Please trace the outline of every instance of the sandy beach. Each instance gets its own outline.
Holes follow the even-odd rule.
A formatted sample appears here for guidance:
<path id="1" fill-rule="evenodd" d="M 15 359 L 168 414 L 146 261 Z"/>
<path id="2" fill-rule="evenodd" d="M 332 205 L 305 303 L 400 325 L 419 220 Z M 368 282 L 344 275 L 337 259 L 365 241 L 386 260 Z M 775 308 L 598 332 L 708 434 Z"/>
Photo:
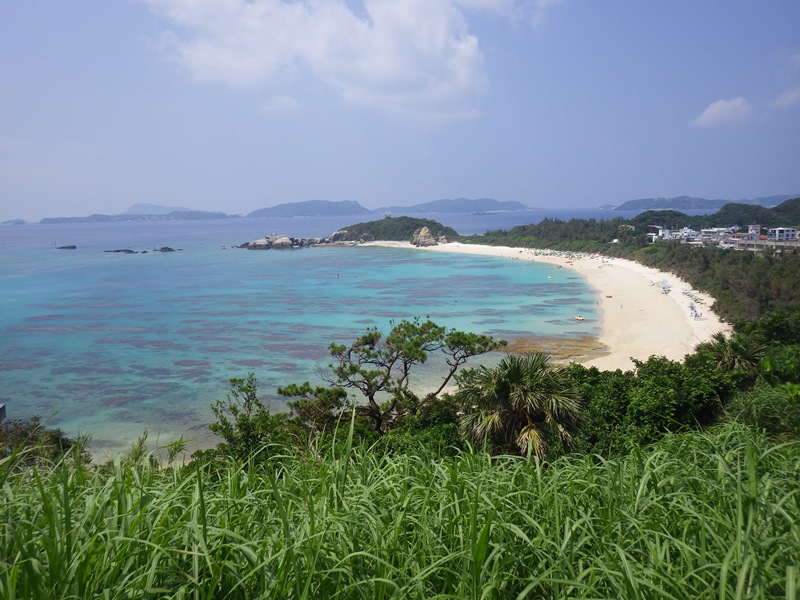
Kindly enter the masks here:
<path id="1" fill-rule="evenodd" d="M 680 360 L 700 343 L 707 340 L 716 332 L 728 332 L 730 328 L 709 309 L 714 298 L 693 289 L 685 282 L 670 274 L 658 271 L 628 260 L 590 255 L 515 248 L 452 243 L 417 249 L 409 243 L 375 242 L 375 245 L 406 247 L 422 251 L 452 252 L 487 255 L 549 264 L 571 269 L 582 276 L 588 285 L 595 291 L 601 314 L 601 333 L 599 341 L 608 351 L 607 355 L 578 362 L 604 370 L 633 369 L 632 358 L 644 360 L 652 355 L 664 356 L 673 360 Z"/>

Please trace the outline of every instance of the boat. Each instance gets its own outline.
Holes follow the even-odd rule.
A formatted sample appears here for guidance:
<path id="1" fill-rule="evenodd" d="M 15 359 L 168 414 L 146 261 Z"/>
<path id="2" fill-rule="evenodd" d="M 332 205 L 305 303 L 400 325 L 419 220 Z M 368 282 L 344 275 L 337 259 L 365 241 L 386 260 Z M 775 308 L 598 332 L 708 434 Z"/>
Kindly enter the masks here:
<path id="1" fill-rule="evenodd" d="M 583 321 L 586 319 L 582 316 L 580 315 L 576 315 L 572 318 L 577 321 Z"/>

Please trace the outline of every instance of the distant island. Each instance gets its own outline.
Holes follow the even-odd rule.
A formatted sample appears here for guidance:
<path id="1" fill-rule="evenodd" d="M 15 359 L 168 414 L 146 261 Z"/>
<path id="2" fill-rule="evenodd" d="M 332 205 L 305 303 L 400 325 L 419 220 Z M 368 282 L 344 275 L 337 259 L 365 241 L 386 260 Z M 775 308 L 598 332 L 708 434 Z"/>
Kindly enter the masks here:
<path id="1" fill-rule="evenodd" d="M 312 200 L 300 202 L 280 204 L 272 207 L 258 209 L 245 215 L 249 218 L 280 217 L 329 216 L 372 214 L 372 211 L 353 201 L 339 201 Z"/>
<path id="2" fill-rule="evenodd" d="M 249 218 L 268 217 L 320 216 L 332 216 L 394 213 L 399 214 L 448 213 L 468 214 L 478 212 L 501 211 L 513 211 L 532 210 L 528 207 L 516 201 L 500 201 L 489 198 L 475 199 L 458 198 L 454 199 L 443 199 L 406 206 L 391 206 L 374 209 L 367 209 L 357 202 L 353 201 L 342 201 L 336 202 L 321 200 L 314 200 L 302 202 L 280 204 L 273 207 L 259 209 L 248 214 Z"/>
<path id="3" fill-rule="evenodd" d="M 521 211 L 532 210 L 527 206 L 515 201 L 500 201 L 489 198 L 475 199 L 458 198 L 454 199 L 443 199 L 407 206 L 393 206 L 376 209 L 376 212 L 407 213 L 419 214 L 424 213 L 468 213 L 498 211 Z"/>
<path id="4" fill-rule="evenodd" d="M 497 211 L 509 211 L 532 210 L 528 207 L 516 201 L 499 201 L 487 198 L 483 199 L 456 198 L 439 200 L 407 206 L 398 206 L 369 209 L 354 201 L 341 201 L 313 200 L 280 204 L 255 210 L 247 214 L 244 218 L 275 218 L 321 216 L 354 216 L 391 213 L 402 214 L 445 213 L 459 213 L 464 214 Z M 50 217 L 40 220 L 41 224 L 74 223 L 89 223 L 141 221 L 222 219 L 243 218 L 238 215 L 229 215 L 222 212 L 203 211 L 163 206 L 145 203 L 138 203 L 130 207 L 126 212 L 116 215 L 95 214 L 84 217 Z"/>
<path id="5" fill-rule="evenodd" d="M 471 199 L 467 198 L 444 199 L 404 206 L 388 206 L 370 210 L 356 201 L 313 200 L 280 204 L 255 210 L 244 216 L 227 214 L 216 211 L 204 211 L 141 203 L 134 204 L 126 212 L 116 215 L 95 214 L 84 217 L 52 217 L 41 219 L 42 224 L 141 221 L 203 220 L 214 219 L 314 217 L 337 216 L 439 214 L 479 214 L 484 213 L 538 210 L 515 201 L 500 201 L 490 198 Z M 734 204 L 770 208 L 798 196 L 794 195 L 779 195 L 739 200 L 709 199 L 687 196 L 668 198 L 647 198 L 627 201 L 617 206 L 605 205 L 599 208 L 618 211 L 637 210 L 718 210 L 724 206 Z M 23 220 L 16 219 L 2 224 L 26 224 Z"/>
<path id="6" fill-rule="evenodd" d="M 110 215 L 96 214 L 85 217 L 64 217 L 44 218 L 39 222 L 43 224 L 88 223 L 126 222 L 133 221 L 158 221 L 222 219 L 239 218 L 220 212 L 198 211 L 175 211 L 164 214 L 131 214 L 125 213 L 117 215 Z"/>
<path id="7" fill-rule="evenodd" d="M 123 214 L 130 215 L 166 215 L 170 213 L 176 213 L 197 212 L 192 209 L 183 207 L 175 207 L 165 206 L 148 203 L 138 203 L 133 205 Z"/>
<path id="8" fill-rule="evenodd" d="M 615 210 L 639 210 L 662 209 L 688 210 L 718 209 L 730 203 L 756 205 L 769 208 L 776 206 L 787 200 L 797 197 L 797 193 L 793 195 L 779 195 L 749 199 L 734 200 L 716 199 L 709 199 L 687 196 L 682 196 L 671 198 L 646 198 L 627 201 L 615 208 Z"/>

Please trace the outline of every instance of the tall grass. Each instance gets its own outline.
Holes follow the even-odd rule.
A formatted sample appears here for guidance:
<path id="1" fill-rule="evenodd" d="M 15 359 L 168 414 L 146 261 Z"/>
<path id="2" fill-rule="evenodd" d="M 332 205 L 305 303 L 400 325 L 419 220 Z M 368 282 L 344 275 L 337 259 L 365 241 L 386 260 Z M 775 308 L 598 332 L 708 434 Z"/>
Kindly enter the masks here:
<path id="1" fill-rule="evenodd" d="M 775 445 L 745 427 L 729 424 L 707 432 L 671 436 L 656 445 L 618 460 L 570 456 L 551 465 L 473 453 L 436 461 L 407 456 L 381 457 L 366 449 L 339 443 L 340 453 L 326 457 L 273 455 L 266 468 L 248 462 L 211 469 L 204 466 L 159 469 L 146 459 L 130 465 L 119 460 L 104 471 L 67 463 L 17 472 L 0 465 L 0 598 L 644 598 L 797 598 L 800 547 L 800 444 Z"/>

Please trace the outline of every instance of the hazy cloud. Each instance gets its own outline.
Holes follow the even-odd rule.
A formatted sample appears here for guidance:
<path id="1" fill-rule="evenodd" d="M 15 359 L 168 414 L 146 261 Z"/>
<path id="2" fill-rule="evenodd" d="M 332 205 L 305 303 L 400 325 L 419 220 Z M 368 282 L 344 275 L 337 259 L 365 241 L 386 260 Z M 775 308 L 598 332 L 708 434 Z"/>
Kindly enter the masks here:
<path id="1" fill-rule="evenodd" d="M 800 104 L 800 85 L 787 90 L 778 96 L 773 102 L 773 106 L 784 109 L 793 107 Z"/>
<path id="2" fill-rule="evenodd" d="M 523 9 L 533 19 L 534 12 L 543 10 L 558 0 L 541 0 L 521 3 L 507 0 L 365 0 L 357 15 L 344 0 L 143 0 L 156 13 L 172 23 L 176 29 L 164 33 L 162 43 L 173 58 L 190 71 L 197 80 L 238 85 L 266 85 L 279 90 L 282 84 L 309 76 L 328 85 L 349 102 L 420 119 L 446 120 L 476 116 L 479 98 L 488 86 L 478 39 L 469 32 L 464 10 L 489 10 L 507 14 Z"/>
<path id="3" fill-rule="evenodd" d="M 738 97 L 728 100 L 724 99 L 718 100 L 709 105 L 700 116 L 690 121 L 690 125 L 707 128 L 732 124 L 740 124 L 749 120 L 752 116 L 754 111 L 749 102 L 744 97 Z"/>

